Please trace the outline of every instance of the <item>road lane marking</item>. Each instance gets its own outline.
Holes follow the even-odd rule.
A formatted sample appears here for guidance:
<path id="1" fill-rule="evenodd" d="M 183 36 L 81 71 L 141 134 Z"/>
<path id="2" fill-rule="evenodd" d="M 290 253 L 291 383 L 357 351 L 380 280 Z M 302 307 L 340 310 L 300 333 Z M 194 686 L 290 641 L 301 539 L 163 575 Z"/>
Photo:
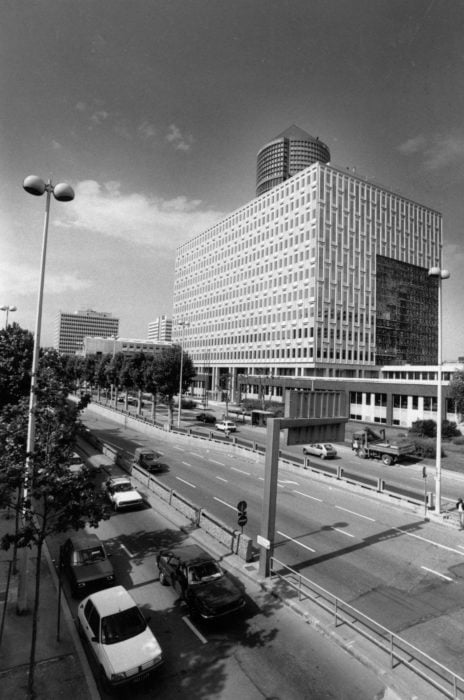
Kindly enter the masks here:
<path id="1" fill-rule="evenodd" d="M 306 549 L 315 554 L 316 550 L 306 545 L 291 537 L 280 531 L 277 531 L 277 534 L 281 535 L 281 536 Z"/>
<path id="2" fill-rule="evenodd" d="M 294 481 L 288 480 L 279 480 L 278 484 L 279 483 L 284 484 L 299 485 L 299 483 Z"/>
<path id="3" fill-rule="evenodd" d="M 359 517 L 364 518 L 373 522 L 376 522 L 375 519 L 364 515 L 339 506 L 335 506 L 335 508 L 336 508 L 349 513 L 355 515 Z"/>
<path id="4" fill-rule="evenodd" d="M 424 566 L 421 566 L 421 568 L 442 578 L 448 581 L 453 581 L 453 579 L 441 573 Z"/>
<path id="5" fill-rule="evenodd" d="M 322 499 L 315 497 L 305 493 L 301 492 L 297 490 L 293 490 L 293 492 L 304 497 L 320 502 L 322 502 Z"/>
<path id="6" fill-rule="evenodd" d="M 191 453 L 191 455 L 199 458 L 202 459 L 204 458 L 204 456 L 196 453 Z"/>
<path id="7" fill-rule="evenodd" d="M 215 500 L 228 507 L 235 511 L 237 510 L 235 506 L 233 506 L 217 497 L 213 497 L 214 499 Z"/>
<path id="8" fill-rule="evenodd" d="M 216 460 L 209 458 L 208 457 L 208 461 L 212 462 L 213 463 L 217 464 L 221 466 L 225 466 L 225 464 Z"/>
<path id="9" fill-rule="evenodd" d="M 182 464 L 186 466 L 191 467 L 192 465 L 190 463 L 183 461 L 182 460 Z"/>
<path id="10" fill-rule="evenodd" d="M 331 526 L 331 529 L 336 531 L 349 537 L 353 538 L 356 537 L 352 534 L 342 529 Z"/>
<path id="11" fill-rule="evenodd" d="M 438 547 L 446 550 L 452 552 L 459 554 L 464 555 L 464 553 L 453 547 L 448 546 L 434 541 L 419 535 L 405 531 L 400 527 L 393 527 L 390 529 L 396 530 L 402 534 L 421 540 L 427 543 Z"/>
<path id="12" fill-rule="evenodd" d="M 129 550 L 125 545 L 120 542 L 120 546 L 126 553 L 130 558 L 133 558 L 135 555 L 129 551 Z"/>
<path id="13" fill-rule="evenodd" d="M 242 473 L 242 474 L 250 476 L 251 475 L 250 473 L 243 470 L 237 468 L 231 467 L 231 470 L 233 470 L 237 472 Z"/>
<path id="14" fill-rule="evenodd" d="M 224 478 L 217 476 L 216 475 L 216 479 L 221 481 L 225 483 L 228 483 L 228 480 Z"/>
<path id="15" fill-rule="evenodd" d="M 196 486 L 189 482 L 185 480 L 180 477 L 176 476 L 176 480 L 177 479 L 182 482 L 186 484 L 187 485 L 191 486 L 192 488 L 196 488 Z"/>
<path id="16" fill-rule="evenodd" d="M 182 619 L 184 622 L 191 630 L 200 640 L 203 644 L 206 644 L 208 640 L 203 636 L 199 630 L 195 627 L 187 616 L 184 616 Z"/>

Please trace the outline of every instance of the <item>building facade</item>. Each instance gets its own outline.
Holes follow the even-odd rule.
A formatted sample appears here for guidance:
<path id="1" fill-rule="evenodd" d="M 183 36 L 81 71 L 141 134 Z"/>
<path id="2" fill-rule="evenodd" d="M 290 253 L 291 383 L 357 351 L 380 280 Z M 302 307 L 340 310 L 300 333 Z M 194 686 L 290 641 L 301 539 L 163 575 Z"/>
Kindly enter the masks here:
<path id="1" fill-rule="evenodd" d="M 350 172 L 318 161 L 252 201 L 177 249 L 174 291 L 174 323 L 184 320 L 183 345 L 198 369 L 198 384 L 207 390 L 215 390 L 223 373 L 231 376 L 231 389 L 237 388 L 236 374 L 299 377 L 375 377 L 380 364 L 433 363 L 437 358 L 438 283 L 427 275 L 430 267 L 441 265 L 442 215 Z"/>
<path id="2" fill-rule="evenodd" d="M 166 315 L 162 315 L 154 321 L 149 323 L 148 328 L 148 340 L 155 341 L 172 342 L 172 318 L 168 318 Z"/>
<path id="3" fill-rule="evenodd" d="M 256 196 L 260 196 L 272 188 L 288 179 L 300 171 L 312 164 L 319 161 L 325 163 L 330 162 L 330 152 L 327 146 L 318 139 L 310 135 L 298 127 L 293 125 L 261 148 L 257 154 Z"/>
<path id="4" fill-rule="evenodd" d="M 85 356 L 90 355 L 114 355 L 118 353 L 123 353 L 127 355 L 134 355 L 141 352 L 145 354 L 154 355 L 162 349 L 171 344 L 161 341 L 155 341 L 127 338 L 112 338 L 94 337 L 86 336 L 83 340 L 83 348 L 78 354 Z"/>
<path id="5" fill-rule="evenodd" d="M 60 353 L 70 355 L 82 350 L 83 346 L 83 340 L 85 336 L 117 337 L 119 330 L 119 319 L 113 317 L 111 313 L 103 312 L 99 312 L 89 309 L 77 311 L 73 313 L 60 311 L 57 315 L 55 323 L 55 339 L 54 346 Z"/>

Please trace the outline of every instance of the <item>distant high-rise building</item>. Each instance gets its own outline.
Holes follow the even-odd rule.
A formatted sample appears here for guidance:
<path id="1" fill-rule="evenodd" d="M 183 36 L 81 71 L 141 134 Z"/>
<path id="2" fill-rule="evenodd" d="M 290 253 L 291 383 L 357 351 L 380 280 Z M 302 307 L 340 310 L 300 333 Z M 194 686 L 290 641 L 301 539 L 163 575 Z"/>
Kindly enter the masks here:
<path id="1" fill-rule="evenodd" d="M 149 323 L 148 328 L 148 340 L 153 341 L 159 341 L 172 342 L 172 319 L 167 317 L 166 315 L 161 315 L 163 316 L 159 317 L 154 321 Z"/>
<path id="2" fill-rule="evenodd" d="M 330 152 L 327 146 L 316 137 L 311 136 L 299 127 L 292 125 L 261 148 L 257 156 L 257 167 L 256 196 L 259 196 L 291 177 L 303 169 L 316 162 L 328 163 L 330 159 Z"/>
<path id="3" fill-rule="evenodd" d="M 85 336 L 95 336 L 107 338 L 117 336 L 119 332 L 119 319 L 113 317 L 111 313 L 103 312 L 99 312 L 89 309 L 76 311 L 75 313 L 59 311 L 57 315 L 55 325 L 55 341 L 54 346 L 60 353 L 70 355 L 82 350 L 83 344 L 83 340 Z"/>

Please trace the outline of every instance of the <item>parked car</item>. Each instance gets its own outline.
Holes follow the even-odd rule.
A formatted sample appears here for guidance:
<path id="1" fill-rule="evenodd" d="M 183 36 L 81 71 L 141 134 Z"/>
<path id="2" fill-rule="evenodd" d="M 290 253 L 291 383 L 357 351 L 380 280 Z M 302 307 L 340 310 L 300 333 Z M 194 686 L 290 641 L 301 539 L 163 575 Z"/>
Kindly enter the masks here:
<path id="1" fill-rule="evenodd" d="M 217 422 L 215 426 L 217 430 L 220 430 L 226 432 L 234 432 L 237 430 L 236 425 L 233 421 L 227 420 L 223 420 L 218 422 Z"/>
<path id="2" fill-rule="evenodd" d="M 160 461 L 161 457 L 161 454 L 149 448 L 137 447 L 134 453 L 132 466 L 141 467 L 150 472 L 158 472 L 163 469 Z"/>
<path id="3" fill-rule="evenodd" d="M 204 620 L 212 620 L 236 612 L 246 606 L 243 591 L 220 566 L 211 555 L 196 545 L 185 545 L 173 549 L 161 551 L 157 558 L 161 585 L 172 585 L 187 604 L 192 614 Z"/>
<path id="4" fill-rule="evenodd" d="M 73 596 L 81 595 L 95 589 L 114 585 L 115 577 L 113 567 L 102 543 L 97 535 L 81 530 L 67 539 L 61 549 L 61 565 L 70 582 Z"/>
<path id="5" fill-rule="evenodd" d="M 203 413 L 199 413 L 196 417 L 196 420 L 202 422 L 206 424 L 214 424 L 216 421 L 216 417 L 212 414 L 204 412 L 201 412 Z"/>
<path id="6" fill-rule="evenodd" d="M 68 461 L 69 465 L 69 471 L 72 473 L 80 473 L 84 467 L 84 462 L 81 456 L 77 452 L 73 452 Z"/>
<path id="7" fill-rule="evenodd" d="M 126 477 L 111 477 L 104 483 L 103 487 L 115 511 L 135 507 L 140 507 L 144 505 L 144 500 L 140 493 L 135 489 L 130 480 Z"/>
<path id="8" fill-rule="evenodd" d="M 120 585 L 89 595 L 79 604 L 77 614 L 77 624 L 80 635 L 88 644 L 95 657 L 100 670 L 102 684 L 108 689 L 114 688 L 147 678 L 163 661 L 162 651 L 159 643 L 138 606 L 125 588 Z"/>
<path id="9" fill-rule="evenodd" d="M 319 457 L 323 459 L 328 458 L 332 458 L 337 456 L 337 452 L 333 445 L 329 443 L 311 443 L 303 446 L 302 450 L 304 455 L 314 455 Z"/>

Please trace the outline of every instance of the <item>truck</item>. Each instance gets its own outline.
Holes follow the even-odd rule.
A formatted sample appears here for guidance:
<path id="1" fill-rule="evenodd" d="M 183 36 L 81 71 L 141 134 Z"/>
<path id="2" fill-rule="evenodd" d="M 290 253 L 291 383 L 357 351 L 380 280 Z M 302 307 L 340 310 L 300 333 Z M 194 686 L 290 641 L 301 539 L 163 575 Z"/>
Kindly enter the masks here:
<path id="1" fill-rule="evenodd" d="M 352 448 L 358 456 L 363 459 L 379 459 L 387 466 L 397 463 L 403 457 L 415 454 L 415 444 L 407 438 L 400 438 L 392 442 L 386 439 L 385 434 L 385 430 L 381 429 L 379 434 L 367 426 L 364 428 L 353 433 L 352 440 Z"/>
<path id="2" fill-rule="evenodd" d="M 142 468 L 149 472 L 158 472 L 162 470 L 162 466 L 160 462 L 161 456 L 159 453 L 152 449 L 143 447 L 137 447 L 135 450 L 132 462 L 132 467 Z"/>

